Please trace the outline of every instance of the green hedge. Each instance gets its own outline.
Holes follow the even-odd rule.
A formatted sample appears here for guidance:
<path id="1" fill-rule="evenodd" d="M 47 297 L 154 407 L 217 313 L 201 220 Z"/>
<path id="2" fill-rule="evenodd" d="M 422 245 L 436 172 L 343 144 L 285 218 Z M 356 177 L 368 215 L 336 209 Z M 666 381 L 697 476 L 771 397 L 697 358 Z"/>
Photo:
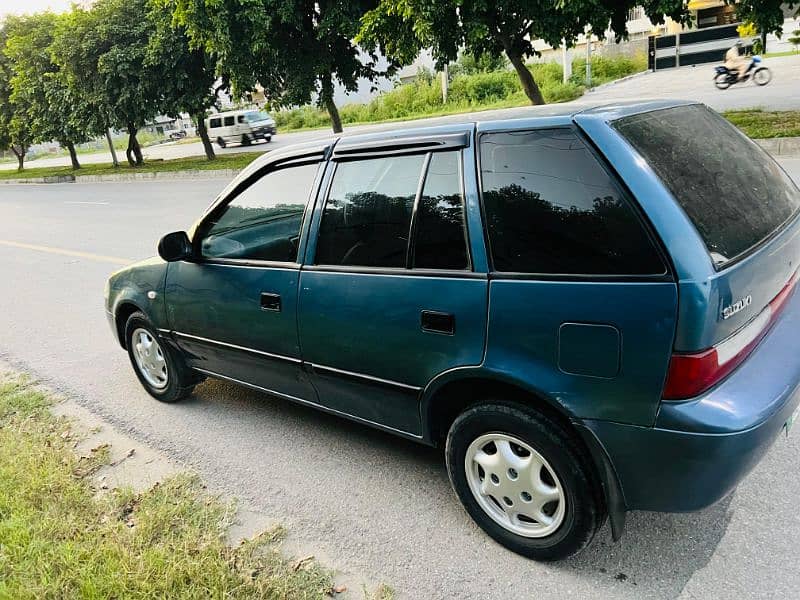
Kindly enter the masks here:
<path id="1" fill-rule="evenodd" d="M 513 69 L 455 76 L 450 83 L 447 104 L 442 103 L 441 79 L 437 76 L 430 80 L 420 79 L 382 94 L 366 104 L 350 104 L 339 109 L 343 124 L 377 122 L 475 110 L 524 105 L 528 103 L 516 73 Z M 527 65 L 547 102 L 562 102 L 572 100 L 582 95 L 586 59 L 575 59 L 573 63 L 573 77 L 566 83 L 562 83 L 563 71 L 557 62 Z M 594 56 L 592 60 L 593 83 L 598 84 L 625 76 L 646 69 L 646 56 L 609 58 Z M 316 107 L 305 106 L 297 109 L 276 112 L 274 116 L 279 127 L 284 130 L 329 126 L 330 121 L 326 112 Z"/>

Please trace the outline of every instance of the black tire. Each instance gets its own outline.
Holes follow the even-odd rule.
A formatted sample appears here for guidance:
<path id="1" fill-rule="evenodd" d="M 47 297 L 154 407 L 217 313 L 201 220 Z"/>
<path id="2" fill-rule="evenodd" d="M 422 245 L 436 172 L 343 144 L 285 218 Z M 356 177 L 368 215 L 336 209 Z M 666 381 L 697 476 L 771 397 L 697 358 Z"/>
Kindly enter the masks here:
<path id="1" fill-rule="evenodd" d="M 219 147 L 224 149 L 226 147 L 226 143 L 225 141 L 222 137 L 218 137 L 216 141 Z"/>
<path id="2" fill-rule="evenodd" d="M 714 83 L 717 88 L 721 90 L 727 89 L 731 84 L 728 78 L 729 77 L 727 73 L 720 73 L 714 76 Z"/>
<path id="3" fill-rule="evenodd" d="M 269 135 L 264 138 L 265 139 L 265 143 L 270 143 L 273 136 Z"/>
<path id="4" fill-rule="evenodd" d="M 771 80 L 771 71 L 766 67 L 758 67 L 754 72 L 752 76 L 752 80 L 757 84 L 755 85 L 763 86 L 768 84 Z"/>
<path id="5" fill-rule="evenodd" d="M 577 439 L 556 422 L 532 408 L 520 404 L 491 401 L 470 408 L 457 417 L 449 431 L 446 444 L 446 459 L 448 472 L 454 489 L 468 513 L 487 534 L 506 548 L 534 560 L 549 561 L 559 560 L 575 554 L 588 545 L 604 522 L 606 517 L 600 485 L 591 466 L 591 460 Z M 468 448 L 478 437 L 491 433 L 499 433 L 512 436 L 526 443 L 544 458 L 555 473 L 563 491 L 565 506 L 560 526 L 545 537 L 527 537 L 511 531 L 494 520 L 478 502 L 469 485 L 466 472 L 465 459 Z"/>
<path id="6" fill-rule="evenodd" d="M 134 371 L 141 384 L 150 395 L 161 402 L 170 403 L 176 402 L 190 395 L 197 384 L 203 379 L 185 365 L 183 359 L 174 352 L 160 337 L 145 315 L 140 312 L 135 312 L 129 318 L 125 327 L 125 337 L 129 358 Z M 166 386 L 162 388 L 155 387 L 147 380 L 141 371 L 134 353 L 134 342 L 132 338 L 135 331 L 143 328 L 157 341 L 166 364 L 167 374 Z"/>
<path id="7" fill-rule="evenodd" d="M 241 140 L 241 145 L 244 146 L 250 146 L 252 141 L 249 135 L 245 134 L 243 134 Z"/>

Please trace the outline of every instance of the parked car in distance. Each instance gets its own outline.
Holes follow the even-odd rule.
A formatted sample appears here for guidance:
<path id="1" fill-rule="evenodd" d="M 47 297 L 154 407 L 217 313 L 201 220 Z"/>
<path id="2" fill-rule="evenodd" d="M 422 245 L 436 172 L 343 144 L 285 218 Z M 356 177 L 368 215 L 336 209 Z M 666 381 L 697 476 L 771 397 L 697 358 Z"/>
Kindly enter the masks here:
<path id="1" fill-rule="evenodd" d="M 216 142 L 223 149 L 230 143 L 239 143 L 246 146 L 258 140 L 270 142 L 272 137 L 276 132 L 276 124 L 273 118 L 266 112 L 249 109 L 250 110 L 239 110 L 215 113 L 205 119 L 205 125 L 210 139 Z"/>
<path id="2" fill-rule="evenodd" d="M 622 535 L 627 510 L 694 511 L 726 496 L 796 418 L 800 396 L 800 295 L 795 290 L 800 262 L 800 191 L 770 156 L 709 108 L 693 102 L 655 101 L 591 107 L 555 106 L 522 109 L 511 116 L 415 129 L 398 129 L 308 143 L 263 155 L 242 172 L 188 231 L 167 234 L 159 243 L 159 255 L 113 274 L 105 292 L 109 322 L 144 388 L 159 401 L 183 399 L 205 376 L 228 380 L 355 420 L 425 444 L 443 446 L 452 486 L 469 514 L 491 537 L 517 553 L 539 560 L 561 559 L 583 549 L 608 517 L 615 540 Z"/>
<path id="3" fill-rule="evenodd" d="M 168 137 L 172 140 L 176 140 L 183 139 L 187 137 L 187 132 L 183 129 L 178 129 L 180 130 L 170 131 Z"/>

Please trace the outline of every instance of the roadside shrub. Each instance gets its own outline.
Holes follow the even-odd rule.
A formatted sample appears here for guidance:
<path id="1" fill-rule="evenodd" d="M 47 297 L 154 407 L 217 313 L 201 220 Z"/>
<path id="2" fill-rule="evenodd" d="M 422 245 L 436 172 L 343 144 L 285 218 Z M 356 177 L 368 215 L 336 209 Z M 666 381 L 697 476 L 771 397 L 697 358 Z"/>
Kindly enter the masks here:
<path id="1" fill-rule="evenodd" d="M 343 124 L 375 122 L 419 117 L 436 114 L 524 105 L 528 102 L 515 71 L 506 69 L 465 74 L 463 69 L 449 83 L 448 103 L 442 104 L 441 76 L 423 76 L 410 83 L 399 85 L 394 89 L 378 96 L 366 104 L 350 104 L 339 108 Z M 583 73 L 585 69 L 585 59 L 576 59 L 573 63 L 574 75 L 568 83 L 562 83 L 563 71 L 561 65 L 555 62 L 530 64 L 528 67 L 547 102 L 562 102 L 575 99 L 583 93 Z M 593 82 L 597 84 L 646 69 L 646 56 L 606 58 L 598 55 L 592 58 Z M 314 105 L 274 113 L 277 125 L 284 130 L 329 126 L 330 120 L 326 112 Z"/>

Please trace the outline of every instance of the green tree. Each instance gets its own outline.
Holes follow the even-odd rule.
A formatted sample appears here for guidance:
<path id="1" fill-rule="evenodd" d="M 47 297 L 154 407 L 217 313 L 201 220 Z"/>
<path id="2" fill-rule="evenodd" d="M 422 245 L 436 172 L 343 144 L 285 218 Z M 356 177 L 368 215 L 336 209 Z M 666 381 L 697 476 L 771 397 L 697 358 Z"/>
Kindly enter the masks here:
<path id="1" fill-rule="evenodd" d="M 350 91 L 357 89 L 359 79 L 375 80 L 394 71 L 397 65 L 392 64 L 380 69 L 377 56 L 362 53 L 352 41 L 358 31 L 362 15 L 376 5 L 376 0 L 357 0 L 346 2 L 335 0 L 218 0 L 212 4 L 206 0 L 176 0 L 175 21 L 185 26 L 194 47 L 201 47 L 219 57 L 219 71 L 230 78 L 234 93 L 240 96 L 261 87 L 270 106 L 281 107 L 308 104 L 316 93 L 318 104 L 326 109 L 330 116 L 333 130 L 340 133 L 342 127 L 338 109 L 334 101 L 334 86 L 337 81 Z"/>
<path id="2" fill-rule="evenodd" d="M 140 166 L 143 162 L 142 152 L 136 136 L 139 129 L 149 120 L 158 114 L 162 91 L 161 87 L 167 79 L 173 76 L 162 64 L 148 61 L 148 43 L 153 30 L 152 22 L 148 17 L 149 8 L 146 0 L 98 0 L 89 11 L 74 7 L 69 19 L 57 29 L 54 50 L 56 61 L 65 71 L 71 86 L 106 118 L 108 125 L 126 130 L 128 134 L 126 156 L 130 166 Z"/>
<path id="3" fill-rule="evenodd" d="M 196 123 L 197 131 L 202 141 L 207 158 L 212 161 L 216 156 L 205 126 L 205 118 L 208 110 L 216 104 L 217 97 L 214 92 L 216 60 L 201 47 L 191 47 L 184 27 L 173 23 L 172 17 L 176 4 L 176 0 L 155 0 L 151 2 L 149 15 L 153 28 L 149 41 L 146 63 L 154 69 L 160 69 L 171 75 L 161 82 L 161 111 L 176 118 L 180 113 L 188 113 Z"/>
<path id="4" fill-rule="evenodd" d="M 28 120 L 25 114 L 24 107 L 18 103 L 14 96 L 11 83 L 14 76 L 13 65 L 3 50 L 6 46 L 8 34 L 5 24 L 0 30 L 0 149 L 10 149 L 18 161 L 18 170 L 23 170 L 25 156 L 31 144 L 31 134 Z"/>
<path id="5" fill-rule="evenodd" d="M 800 3 L 795 1 L 785 2 L 778 0 L 725 0 L 727 4 L 735 5 L 737 17 L 744 22 L 754 24 L 761 38 L 761 52 L 766 53 L 767 49 L 766 39 L 768 34 L 772 33 L 779 37 L 783 34 L 784 14 L 784 6 L 791 10 Z"/>
<path id="6" fill-rule="evenodd" d="M 54 33 L 59 16 L 49 12 L 20 17 L 8 17 L 6 24 L 8 35 L 4 52 L 13 65 L 13 76 L 11 80 L 12 100 L 23 109 L 34 141 L 41 142 L 55 140 L 69 151 L 73 169 L 80 168 L 74 144 L 87 141 L 95 131 L 91 131 L 91 119 L 87 119 L 86 108 L 71 91 L 64 75 L 58 65 L 54 63 L 51 49 Z"/>
<path id="7" fill-rule="evenodd" d="M 800 47 L 800 29 L 797 29 L 792 32 L 792 36 L 788 38 L 788 40 L 794 47 L 796 52 L 799 45 Z"/>
<path id="8" fill-rule="evenodd" d="M 621 2 L 606 0 L 512 0 L 501 2 L 490 0 L 380 0 L 379 5 L 364 16 L 357 41 L 370 50 L 380 49 L 392 62 L 403 64 L 412 62 L 422 48 L 431 48 L 439 69 L 457 58 L 460 48 L 475 55 L 506 56 L 518 74 L 524 91 L 532 104 L 543 104 L 544 100 L 537 84 L 525 63 L 526 59 L 538 55 L 531 41 L 540 39 L 557 48 L 564 41 L 571 45 L 578 35 L 589 29 L 603 36 L 609 24 L 619 38 L 627 35 L 626 25 L 628 10 L 641 4 L 652 21 L 661 23 L 666 15 L 683 22 L 689 18 L 683 0 L 628 0 Z"/>

